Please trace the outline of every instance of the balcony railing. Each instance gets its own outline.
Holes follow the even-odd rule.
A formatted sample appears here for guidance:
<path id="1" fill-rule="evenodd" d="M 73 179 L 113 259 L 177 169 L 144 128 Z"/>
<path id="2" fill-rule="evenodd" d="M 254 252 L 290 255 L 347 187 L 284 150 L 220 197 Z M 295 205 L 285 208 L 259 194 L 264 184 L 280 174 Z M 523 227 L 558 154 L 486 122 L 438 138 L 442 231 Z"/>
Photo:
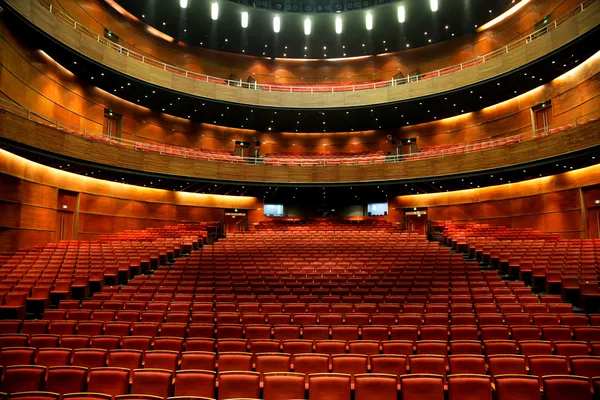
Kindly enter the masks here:
<path id="1" fill-rule="evenodd" d="M 596 0 L 585 0 L 577 6 L 554 20 L 549 22 L 543 27 L 512 42 L 500 48 L 467 61 L 440 69 L 417 75 L 411 75 L 402 78 L 345 85 L 329 85 L 325 84 L 303 85 L 264 84 L 244 82 L 240 80 L 231 80 L 211 76 L 188 70 L 164 62 L 147 55 L 144 55 L 116 43 L 82 25 L 68 15 L 56 8 L 46 0 L 30 0 L 37 1 L 59 20 L 65 24 L 111 49 L 125 57 L 133 58 L 144 64 L 152 66 L 187 78 L 220 85 L 231 86 L 253 90 L 273 92 L 306 93 L 327 93 L 348 92 L 377 89 L 407 84 L 442 76 L 450 74 L 482 64 L 503 56 L 520 47 L 531 43 L 540 37 L 556 29 L 573 16 L 585 11 Z"/>
<path id="2" fill-rule="evenodd" d="M 556 124 L 516 135 L 437 147 L 430 150 L 411 154 L 383 155 L 370 155 L 350 157 L 322 158 L 315 157 L 305 158 L 279 157 L 241 157 L 232 155 L 222 151 L 212 151 L 208 149 L 197 149 L 172 145 L 144 143 L 106 135 L 102 133 L 82 128 L 35 112 L 4 99 L 0 99 L 0 109 L 29 120 L 88 140 L 97 141 L 123 148 L 189 159 L 230 163 L 239 163 L 261 165 L 300 167 L 315 166 L 360 165 L 371 165 L 401 162 L 406 162 L 480 152 L 540 138 L 600 120 L 600 109 Z"/>

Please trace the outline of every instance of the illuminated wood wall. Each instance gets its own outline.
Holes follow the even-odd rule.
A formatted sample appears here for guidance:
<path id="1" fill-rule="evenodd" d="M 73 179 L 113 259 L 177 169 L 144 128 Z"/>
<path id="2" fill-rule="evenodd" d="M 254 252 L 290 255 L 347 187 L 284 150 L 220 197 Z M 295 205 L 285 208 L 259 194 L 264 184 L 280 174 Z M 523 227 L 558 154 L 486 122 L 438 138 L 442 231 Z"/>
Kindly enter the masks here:
<path id="1" fill-rule="evenodd" d="M 110 234 L 129 229 L 142 229 L 191 222 L 224 220 L 224 209 L 255 210 L 262 207 L 262 202 L 252 197 L 211 195 L 161 190 L 116 183 L 74 174 L 40 165 L 0 149 L 0 252 L 9 251 L 60 240 L 57 222 L 57 212 L 74 212 L 77 223 L 73 232 L 80 240 L 93 240 L 104 234 Z M 60 194 L 74 194 L 76 200 Z"/>
<path id="2" fill-rule="evenodd" d="M 405 212 L 415 207 L 427 210 L 427 215 L 421 219 L 483 223 L 519 228 L 531 227 L 544 232 L 557 233 L 566 238 L 583 238 L 589 235 L 583 224 L 590 208 L 597 207 L 595 200 L 600 198 L 600 191 L 590 189 L 600 184 L 600 164 L 594 166 L 553 176 L 534 179 L 526 181 L 483 188 L 442 193 L 407 196 L 398 196 L 389 202 L 390 218 L 394 221 L 403 221 Z M 582 201 L 580 190 L 585 193 Z"/>

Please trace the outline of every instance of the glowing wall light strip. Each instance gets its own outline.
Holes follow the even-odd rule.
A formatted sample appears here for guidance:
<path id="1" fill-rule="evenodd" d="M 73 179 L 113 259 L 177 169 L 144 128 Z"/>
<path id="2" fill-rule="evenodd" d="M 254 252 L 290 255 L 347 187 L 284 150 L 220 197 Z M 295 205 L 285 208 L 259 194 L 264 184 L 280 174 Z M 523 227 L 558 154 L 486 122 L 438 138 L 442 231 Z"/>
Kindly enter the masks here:
<path id="1" fill-rule="evenodd" d="M 148 25 L 149 26 L 145 26 L 146 31 L 151 34 L 159 38 L 171 43 L 174 42 L 174 38 Z"/>
<path id="2" fill-rule="evenodd" d="M 437 12 L 439 7 L 438 0 L 430 0 L 430 7 L 432 12 Z"/>
<path id="3" fill-rule="evenodd" d="M 338 16 L 335 20 L 335 30 L 337 34 L 341 34 L 343 29 L 343 27 L 342 18 Z"/>
<path id="4" fill-rule="evenodd" d="M 219 16 L 219 7 L 218 3 L 214 2 L 211 5 L 211 16 L 212 20 L 217 20 Z"/>
<path id="5" fill-rule="evenodd" d="M 398 20 L 400 23 L 404 23 L 406 19 L 406 13 L 405 6 L 401 5 L 398 8 Z"/>
<path id="6" fill-rule="evenodd" d="M 369 11 L 366 15 L 366 21 L 365 19 L 366 25 L 366 29 L 368 30 L 372 30 L 373 28 L 373 16 Z"/>
<path id="7" fill-rule="evenodd" d="M 249 16 L 248 12 L 245 12 L 245 11 L 241 13 L 241 22 L 242 28 L 247 28 L 249 23 Z"/>
<path id="8" fill-rule="evenodd" d="M 310 35 L 311 33 L 311 20 L 308 18 L 307 17 L 304 21 L 304 31 L 305 35 Z"/>
<path id="9" fill-rule="evenodd" d="M 180 7 L 185 9 L 186 7 L 187 9 L 188 4 L 188 0 L 180 0 Z"/>
<path id="10" fill-rule="evenodd" d="M 523 0 L 499 16 L 478 28 L 476 32 L 480 32 L 488 29 L 514 14 L 526 5 L 531 0 Z"/>
<path id="11" fill-rule="evenodd" d="M 273 19 L 273 29 L 275 33 L 279 33 L 281 28 L 281 21 L 279 16 L 275 16 Z"/>

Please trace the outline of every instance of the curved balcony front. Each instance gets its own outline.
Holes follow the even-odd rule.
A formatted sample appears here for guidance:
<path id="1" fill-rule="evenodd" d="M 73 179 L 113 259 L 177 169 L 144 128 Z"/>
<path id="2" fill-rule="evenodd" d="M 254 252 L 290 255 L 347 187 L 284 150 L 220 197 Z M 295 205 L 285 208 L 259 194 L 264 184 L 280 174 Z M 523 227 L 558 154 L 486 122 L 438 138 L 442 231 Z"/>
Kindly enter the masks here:
<path id="1" fill-rule="evenodd" d="M 120 46 L 82 26 L 76 21 L 39 0 L 4 0 L 26 19 L 49 36 L 74 51 L 110 69 L 142 82 L 191 96 L 223 102 L 272 108 L 318 109 L 372 106 L 407 101 L 461 89 L 502 76 L 543 58 L 596 28 L 600 22 L 600 3 L 593 0 L 586 0 L 577 7 L 548 24 L 543 28 L 508 45 L 470 61 L 417 76 L 373 83 L 344 86 L 317 86 L 253 85 L 203 75 L 161 62 Z"/>
<path id="2" fill-rule="evenodd" d="M 113 139 L 79 129 L 73 130 L 70 126 L 18 107 L 8 107 L 5 102 L 0 113 L 0 138 L 8 145 L 24 146 L 48 153 L 118 169 L 158 175 L 225 182 L 296 184 L 338 184 L 411 181 L 435 178 L 447 178 L 517 167 L 547 161 L 557 157 L 564 157 L 600 146 L 600 112 L 580 116 L 549 130 L 544 129 L 537 132 L 493 140 L 463 148 L 459 151 L 435 154 L 419 153 L 415 156 L 401 157 L 391 157 L 379 156 L 369 160 L 349 160 L 332 165 L 316 162 L 280 165 L 276 162 L 265 164 L 263 159 L 232 157 L 225 159 L 201 158 L 198 152 L 173 146 L 152 149 L 146 144 L 120 139 Z"/>

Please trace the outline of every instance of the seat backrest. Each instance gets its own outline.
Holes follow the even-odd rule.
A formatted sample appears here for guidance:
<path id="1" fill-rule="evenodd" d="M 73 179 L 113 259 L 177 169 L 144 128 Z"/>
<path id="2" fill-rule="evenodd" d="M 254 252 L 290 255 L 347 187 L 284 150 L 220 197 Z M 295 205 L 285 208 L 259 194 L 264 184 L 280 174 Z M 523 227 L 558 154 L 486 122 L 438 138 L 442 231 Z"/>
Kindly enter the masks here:
<path id="1" fill-rule="evenodd" d="M 35 348 L 27 347 L 15 347 L 13 348 L 3 348 L 0 352 L 0 365 L 5 367 L 19 365 L 33 365 L 35 356 L 36 350 Z"/>
<path id="2" fill-rule="evenodd" d="M 355 400 L 387 399 L 397 399 L 397 393 L 398 380 L 397 376 L 383 374 L 372 373 L 370 374 L 359 374 L 355 375 Z"/>
<path id="3" fill-rule="evenodd" d="M 218 374 L 219 392 L 219 399 L 231 399 L 238 398 L 255 399 L 259 398 L 260 388 L 260 374 L 255 372 L 245 371 L 246 372 L 236 371 L 231 371 L 227 372 L 221 372 Z"/>
<path id="4" fill-rule="evenodd" d="M 468 375 L 452 375 L 448 377 L 448 400 L 492 400 L 492 386 L 490 377 L 485 375 L 466 374 Z"/>
<path id="5" fill-rule="evenodd" d="M 215 391 L 216 373 L 212 371 L 202 370 L 181 370 L 176 372 L 175 381 L 175 387 L 174 396 L 185 396 L 196 397 L 215 398 Z"/>
<path id="6" fill-rule="evenodd" d="M 289 372 L 291 367 L 291 355 L 283 353 L 260 353 L 256 355 L 256 361 L 255 370 L 261 374 L 261 380 L 263 374 L 269 372 Z"/>
<path id="7" fill-rule="evenodd" d="M 370 356 L 371 373 L 390 374 L 399 376 L 405 374 L 407 371 L 407 357 L 402 355 L 392 355 L 381 354 Z"/>
<path id="8" fill-rule="evenodd" d="M 334 374 L 313 374 L 309 376 L 309 398 L 312 400 L 350 400 L 351 388 L 351 376 L 346 374 L 332 373 Z"/>
<path id="9" fill-rule="evenodd" d="M 305 374 L 306 380 L 307 381 L 310 374 L 321 373 L 325 373 L 329 372 L 329 366 L 330 356 L 327 354 L 307 353 L 305 354 L 297 354 L 293 355 L 293 364 L 295 372 Z"/>
<path id="10" fill-rule="evenodd" d="M 211 371 L 215 370 L 216 360 L 216 353 L 212 352 L 194 351 L 187 351 L 181 354 L 181 361 L 180 370 L 204 370 Z"/>
<path id="11" fill-rule="evenodd" d="M 125 368 L 107 367 L 103 367 L 101 368 L 92 368 L 89 373 L 88 391 L 94 393 L 103 393 L 111 395 L 114 399 L 115 396 L 126 394 L 128 393 L 129 385 L 130 370 Z"/>
<path id="12" fill-rule="evenodd" d="M 48 370 L 47 379 L 45 387 L 45 391 L 62 394 L 69 393 L 79 393 L 85 391 L 87 380 L 87 368 L 74 366 L 60 366 L 58 367 L 50 367 Z"/>
<path id="13" fill-rule="evenodd" d="M 133 372 L 133 370 L 140 368 L 142 363 L 142 358 L 143 352 L 139 350 L 111 350 L 108 354 L 107 365 L 110 367 L 126 368 Z"/>
<path id="14" fill-rule="evenodd" d="M 541 400 L 541 395 L 537 377 L 525 375 L 500 375 L 495 378 L 496 400 Z"/>
<path id="15" fill-rule="evenodd" d="M 264 373 L 263 398 L 265 400 L 300 399 L 305 398 L 305 376 L 299 373 L 283 372 Z"/>
<path id="16" fill-rule="evenodd" d="M 477 355 L 453 355 L 448 358 L 449 370 L 449 374 L 455 375 L 456 374 L 473 374 L 486 375 L 487 369 L 485 361 L 485 357 Z"/>
<path id="17" fill-rule="evenodd" d="M 590 378 L 600 376 L 600 357 L 596 356 L 573 356 L 569 358 L 571 372 L 573 375 L 582 376 Z"/>
<path id="18" fill-rule="evenodd" d="M 218 354 L 218 358 L 219 372 L 236 371 L 252 371 L 252 356 L 250 353 L 226 352 L 222 352 Z"/>
<path id="19" fill-rule="evenodd" d="M 445 383 L 446 361 L 446 357 L 439 355 L 415 355 L 409 357 L 409 368 L 411 374 L 429 374 L 438 375 L 442 376 Z"/>
<path id="20" fill-rule="evenodd" d="M 172 390 L 172 378 L 173 372 L 168 370 L 156 369 L 148 369 L 138 369 L 133 371 L 132 379 L 132 383 L 130 391 L 133 394 L 146 394 L 165 398 L 171 396 Z"/>
<path id="21" fill-rule="evenodd" d="M 567 358 L 563 356 L 547 355 L 540 355 L 538 356 L 530 356 L 528 359 L 530 373 L 539 377 L 550 375 L 569 375 L 569 367 Z"/>
<path id="22" fill-rule="evenodd" d="M 81 366 L 89 368 L 97 368 L 106 366 L 107 354 L 107 350 L 101 349 L 74 349 L 72 356 L 72 364 L 76 366 Z"/>
<path id="23" fill-rule="evenodd" d="M 559 376 L 547 376 L 542 379 L 545 399 L 550 400 L 568 400 L 572 399 L 585 400 L 592 400 L 592 394 L 590 390 L 589 378 L 574 376 L 557 375 Z"/>
<path id="24" fill-rule="evenodd" d="M 402 395 L 402 399 L 405 400 L 415 399 L 424 400 L 444 400 L 444 380 L 441 375 L 427 374 L 413 374 L 409 375 L 400 376 Z"/>
<path id="25" fill-rule="evenodd" d="M 493 355 L 488 357 L 488 359 L 490 374 L 493 377 L 497 375 L 510 374 L 527 374 L 526 363 L 524 356 L 512 355 Z"/>
<path id="26" fill-rule="evenodd" d="M 52 348 L 43 348 L 38 350 L 38 352 L 36 360 L 36 364 L 47 367 L 59 366 L 63 366 L 71 364 L 71 360 L 72 352 L 70 349 Z"/>
<path id="27" fill-rule="evenodd" d="M 38 391 L 42 390 L 46 375 L 46 367 L 33 365 L 31 366 L 14 366 L 5 368 L 2 381 L 2 392 L 10 394 L 19 392 Z"/>
<path id="28" fill-rule="evenodd" d="M 179 359 L 179 353 L 174 351 L 162 350 L 154 350 L 145 352 L 144 357 L 144 368 L 163 369 L 173 371 L 177 370 Z"/>

